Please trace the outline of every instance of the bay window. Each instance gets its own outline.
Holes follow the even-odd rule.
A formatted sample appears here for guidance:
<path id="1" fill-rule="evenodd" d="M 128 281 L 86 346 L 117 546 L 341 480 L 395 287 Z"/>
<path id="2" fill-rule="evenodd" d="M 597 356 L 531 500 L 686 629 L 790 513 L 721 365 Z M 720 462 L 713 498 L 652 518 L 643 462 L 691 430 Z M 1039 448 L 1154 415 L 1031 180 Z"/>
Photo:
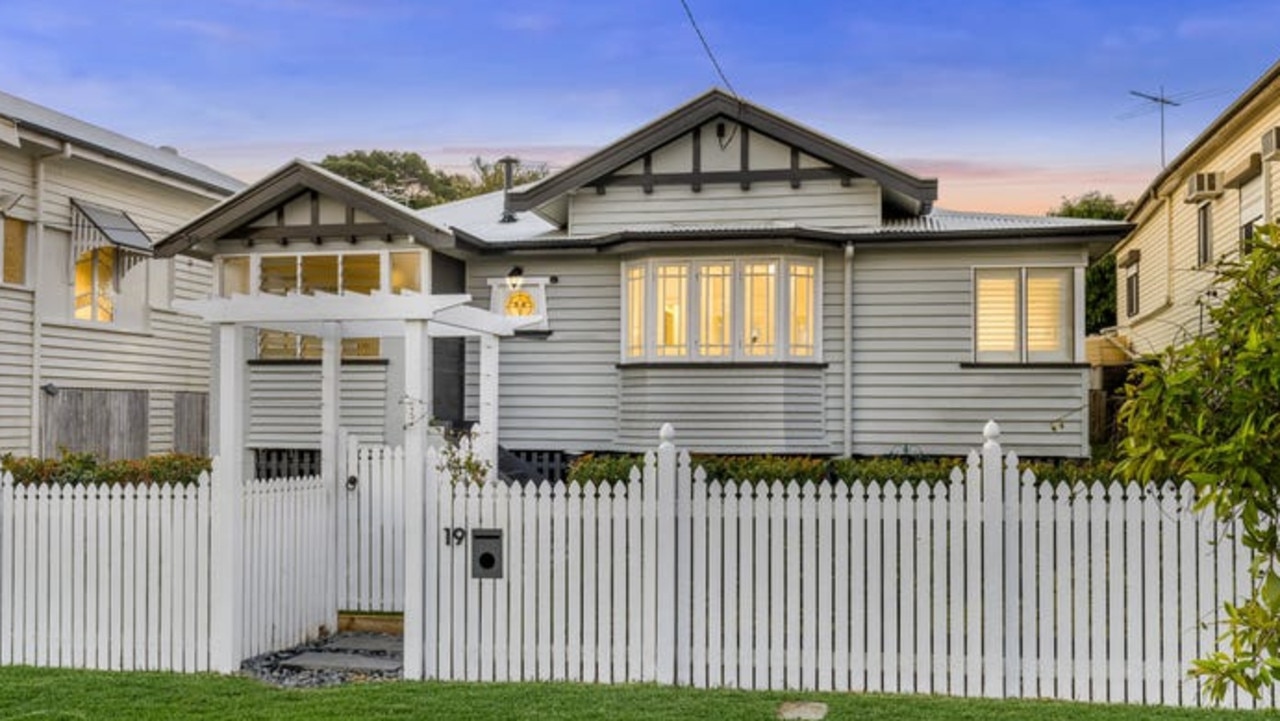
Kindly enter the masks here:
<path id="1" fill-rule="evenodd" d="M 758 361 L 808 359 L 817 357 L 818 261 L 814 259 L 783 257 L 751 257 L 740 259 L 657 259 L 629 262 L 623 266 L 623 358 L 632 361 Z"/>
<path id="2" fill-rule="evenodd" d="M 1067 362 L 1074 360 L 1075 306 L 1075 268 L 978 268 L 974 272 L 974 360 L 980 362 L 1034 363 Z"/>

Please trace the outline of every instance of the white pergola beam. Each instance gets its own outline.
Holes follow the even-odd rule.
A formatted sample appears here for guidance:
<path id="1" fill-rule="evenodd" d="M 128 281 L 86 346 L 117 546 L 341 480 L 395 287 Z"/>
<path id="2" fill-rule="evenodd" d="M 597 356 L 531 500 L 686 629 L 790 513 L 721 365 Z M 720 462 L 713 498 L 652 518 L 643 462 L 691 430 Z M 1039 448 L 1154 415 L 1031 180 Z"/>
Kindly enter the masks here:
<path id="1" fill-rule="evenodd" d="M 472 299 L 467 294 L 435 295 L 374 293 L 369 295 L 359 294 L 290 294 L 282 296 L 265 294 L 239 295 L 191 300 L 175 300 L 172 305 L 178 311 L 199 316 L 212 323 L 237 323 L 248 325 L 270 322 L 321 321 L 378 321 L 391 319 L 410 320 L 428 320 L 442 310 L 468 303 Z"/>

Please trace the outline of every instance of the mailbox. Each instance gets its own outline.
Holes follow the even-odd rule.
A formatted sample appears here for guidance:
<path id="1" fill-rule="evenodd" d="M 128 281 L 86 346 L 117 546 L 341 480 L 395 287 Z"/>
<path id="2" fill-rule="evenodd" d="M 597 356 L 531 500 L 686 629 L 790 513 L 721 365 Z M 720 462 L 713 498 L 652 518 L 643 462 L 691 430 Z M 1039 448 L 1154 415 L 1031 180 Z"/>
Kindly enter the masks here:
<path id="1" fill-rule="evenodd" d="M 471 538 L 472 578 L 503 578 L 503 542 L 501 529 L 478 529 L 472 529 Z"/>

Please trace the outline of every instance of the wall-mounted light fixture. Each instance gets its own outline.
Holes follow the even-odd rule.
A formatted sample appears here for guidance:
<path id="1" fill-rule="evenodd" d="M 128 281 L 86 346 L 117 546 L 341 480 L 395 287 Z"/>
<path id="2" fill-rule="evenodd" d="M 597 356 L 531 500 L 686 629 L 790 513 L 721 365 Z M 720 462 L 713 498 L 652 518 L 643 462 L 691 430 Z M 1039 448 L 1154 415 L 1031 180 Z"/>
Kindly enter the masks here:
<path id="1" fill-rule="evenodd" d="M 55 396 L 58 394 L 59 390 L 58 386 L 51 382 L 42 385 L 41 388 L 42 391 L 49 396 Z"/>
<path id="2" fill-rule="evenodd" d="M 513 266 L 509 271 L 506 277 L 506 282 L 509 289 L 514 292 L 522 287 L 524 282 L 524 272 L 522 267 L 518 266 Z"/>

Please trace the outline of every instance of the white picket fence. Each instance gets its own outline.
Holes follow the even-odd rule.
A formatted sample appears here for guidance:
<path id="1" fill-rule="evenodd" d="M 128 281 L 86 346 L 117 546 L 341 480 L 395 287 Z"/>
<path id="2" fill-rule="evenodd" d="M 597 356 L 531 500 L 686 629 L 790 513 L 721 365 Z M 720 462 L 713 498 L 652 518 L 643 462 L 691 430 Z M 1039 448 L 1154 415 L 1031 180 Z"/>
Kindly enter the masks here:
<path id="1" fill-rule="evenodd" d="M 211 547 L 213 515 L 210 477 L 204 473 L 195 485 L 16 485 L 9 474 L 0 474 L 0 664 L 126 670 L 140 669 L 194 672 L 213 670 L 211 655 L 213 598 L 211 583 L 213 565 L 229 551 Z M 327 492 L 317 477 L 243 482 L 240 488 L 243 540 L 239 548 L 242 597 L 238 647 L 244 658 L 315 638 L 321 626 L 332 623 L 332 519 Z"/>
<path id="2" fill-rule="evenodd" d="M 404 475 L 405 465 L 403 448 L 378 445 L 362 445 L 352 436 L 345 447 L 345 466 L 341 469 L 337 494 L 337 526 L 339 537 L 337 553 L 338 608 L 351 611 L 398 612 L 403 610 L 404 586 Z"/>
<path id="3" fill-rule="evenodd" d="M 192 486 L 16 485 L 9 474 L 0 474 L 0 664 L 82 668 L 199 671 L 209 670 L 209 562 L 210 486 L 207 474 Z"/>
<path id="4" fill-rule="evenodd" d="M 455 485 L 427 459 L 427 486 L 408 485 L 406 676 L 464 680 L 654 681 L 704 687 L 873 691 L 1187 705 L 1202 703 L 1196 684 L 1185 677 L 1190 660 L 1215 647 L 1214 620 L 1223 602 L 1246 589 L 1248 555 L 1215 524 L 1189 512 L 1191 488 L 1122 486 L 1054 487 L 1018 475 L 1015 453 L 1004 463 L 994 434 L 946 486 L 881 483 L 800 484 L 776 482 L 708 483 L 668 441 L 625 484 Z M 471 578 L 470 530 L 502 529 L 504 558 L 502 579 Z"/>
<path id="5" fill-rule="evenodd" d="M 242 489 L 243 508 L 242 575 L 243 610 L 240 655 L 246 657 L 290 647 L 317 637 L 322 626 L 332 632 L 333 556 L 332 516 L 329 493 L 318 476 L 247 482 Z"/>

